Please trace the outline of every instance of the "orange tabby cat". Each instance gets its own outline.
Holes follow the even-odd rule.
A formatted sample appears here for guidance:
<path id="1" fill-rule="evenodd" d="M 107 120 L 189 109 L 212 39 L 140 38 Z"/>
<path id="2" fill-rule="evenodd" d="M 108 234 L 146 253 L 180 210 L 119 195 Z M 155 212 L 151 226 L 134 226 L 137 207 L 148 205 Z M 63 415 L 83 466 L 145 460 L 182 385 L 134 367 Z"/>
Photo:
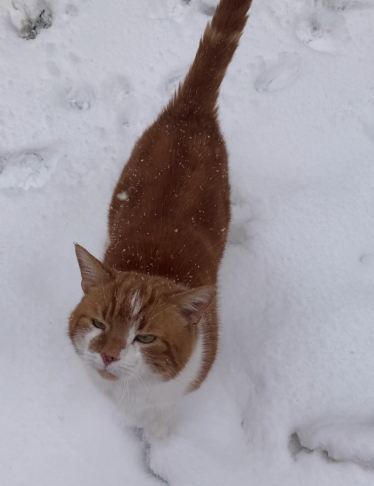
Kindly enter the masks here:
<path id="1" fill-rule="evenodd" d="M 81 272 L 84 296 L 70 318 L 69 335 L 77 352 L 92 371 L 100 385 L 112 395 L 124 412 L 129 424 L 144 427 L 147 435 L 160 438 L 165 437 L 172 427 L 173 409 L 183 395 L 196 389 L 204 381 L 216 357 L 218 332 L 216 304 L 216 288 L 219 265 L 224 251 L 230 218 L 230 193 L 226 147 L 217 121 L 217 102 L 220 85 L 237 46 L 246 21 L 251 0 L 221 0 L 211 22 L 206 28 L 194 61 L 184 81 L 168 105 L 137 142 L 114 191 L 109 212 L 109 243 L 102 263 L 77 244 L 76 252 Z"/>

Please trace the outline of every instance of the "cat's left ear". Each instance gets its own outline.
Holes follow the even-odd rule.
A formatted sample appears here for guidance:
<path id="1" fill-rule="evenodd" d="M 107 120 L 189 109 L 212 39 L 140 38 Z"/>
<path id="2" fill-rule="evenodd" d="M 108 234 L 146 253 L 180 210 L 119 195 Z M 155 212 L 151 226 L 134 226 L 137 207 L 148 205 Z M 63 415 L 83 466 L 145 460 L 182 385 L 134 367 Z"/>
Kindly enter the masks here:
<path id="1" fill-rule="evenodd" d="M 173 304 L 178 308 L 181 313 L 187 320 L 191 324 L 197 324 L 200 320 L 202 316 L 215 299 L 216 293 L 216 288 L 213 286 L 204 286 L 174 295 L 171 299 Z"/>
<path id="2" fill-rule="evenodd" d="M 107 267 L 92 255 L 85 249 L 79 245 L 75 243 L 75 249 L 77 258 L 81 273 L 82 279 L 81 285 L 84 292 L 86 294 L 94 287 L 102 284 L 112 279 L 113 277 L 111 269 Z"/>

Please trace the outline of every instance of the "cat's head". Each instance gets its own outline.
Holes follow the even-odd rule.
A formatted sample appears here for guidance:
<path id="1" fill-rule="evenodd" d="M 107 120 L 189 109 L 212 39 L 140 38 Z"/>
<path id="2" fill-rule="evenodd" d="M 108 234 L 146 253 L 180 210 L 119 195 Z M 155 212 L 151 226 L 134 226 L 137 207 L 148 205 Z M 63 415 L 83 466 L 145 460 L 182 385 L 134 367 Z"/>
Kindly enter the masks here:
<path id="1" fill-rule="evenodd" d="M 69 336 L 79 356 L 103 378 L 109 380 L 127 379 L 150 380 L 168 380 L 177 376 L 187 363 L 195 347 L 199 324 L 204 318 L 204 313 L 213 301 L 215 294 L 215 287 L 206 286 L 190 290 L 165 278 L 130 272 L 119 272 L 103 264 L 82 247 L 76 244 L 76 252 L 81 273 L 84 296 L 71 315 L 69 325 Z"/>

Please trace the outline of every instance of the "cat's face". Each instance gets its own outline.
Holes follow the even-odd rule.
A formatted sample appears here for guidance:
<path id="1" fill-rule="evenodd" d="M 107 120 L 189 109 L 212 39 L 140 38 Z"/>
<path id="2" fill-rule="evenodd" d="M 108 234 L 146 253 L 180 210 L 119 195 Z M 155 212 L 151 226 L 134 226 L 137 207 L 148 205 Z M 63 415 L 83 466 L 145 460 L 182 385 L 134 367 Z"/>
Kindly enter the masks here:
<path id="1" fill-rule="evenodd" d="M 164 381 L 176 377 L 187 363 L 195 347 L 199 322 L 214 297 L 214 287 L 205 287 L 189 290 L 166 279 L 134 273 L 119 272 L 106 267 L 81 247 L 77 247 L 77 254 L 82 276 L 82 285 L 85 295 L 70 317 L 69 335 L 79 356 L 105 380 L 127 380 L 132 378 L 146 382 L 158 380 Z"/>

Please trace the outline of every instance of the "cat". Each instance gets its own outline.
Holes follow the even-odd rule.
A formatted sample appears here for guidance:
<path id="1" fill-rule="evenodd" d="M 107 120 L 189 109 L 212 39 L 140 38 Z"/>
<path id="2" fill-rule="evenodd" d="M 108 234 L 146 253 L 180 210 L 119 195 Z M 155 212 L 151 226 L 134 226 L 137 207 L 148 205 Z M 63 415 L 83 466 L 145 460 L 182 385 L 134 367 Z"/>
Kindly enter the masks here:
<path id="1" fill-rule="evenodd" d="M 76 245 L 76 254 L 81 273 L 84 296 L 70 317 L 69 336 L 78 354 L 88 366 L 99 385 L 111 395 L 124 413 L 127 424 L 143 428 L 147 437 L 162 438 L 169 434 L 173 426 L 173 410 L 184 395 L 195 390 L 203 383 L 215 360 L 218 341 L 216 290 L 219 265 L 224 252 L 230 220 L 230 189 L 226 146 L 218 124 L 217 103 L 220 86 L 246 23 L 251 0 L 221 0 L 201 39 L 195 59 L 185 79 L 169 103 L 137 142 L 114 190 L 108 217 L 109 240 L 103 261 L 99 261 L 81 246 Z"/>

